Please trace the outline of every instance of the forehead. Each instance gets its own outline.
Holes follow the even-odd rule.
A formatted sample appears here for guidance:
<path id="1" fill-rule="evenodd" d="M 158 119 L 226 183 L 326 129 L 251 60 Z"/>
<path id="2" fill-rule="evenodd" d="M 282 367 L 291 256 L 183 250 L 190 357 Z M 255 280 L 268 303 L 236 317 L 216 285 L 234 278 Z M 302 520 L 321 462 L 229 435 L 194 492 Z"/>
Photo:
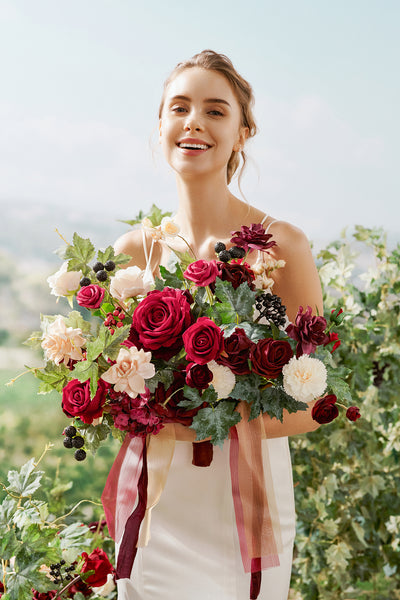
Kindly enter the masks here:
<path id="1" fill-rule="evenodd" d="M 168 86 L 166 93 L 166 100 L 170 99 L 178 95 L 187 96 L 194 100 L 200 100 L 210 98 L 219 98 L 227 101 L 232 106 L 238 103 L 234 93 L 230 84 L 224 76 L 218 72 L 197 67 L 192 67 L 186 69 L 174 77 Z"/>

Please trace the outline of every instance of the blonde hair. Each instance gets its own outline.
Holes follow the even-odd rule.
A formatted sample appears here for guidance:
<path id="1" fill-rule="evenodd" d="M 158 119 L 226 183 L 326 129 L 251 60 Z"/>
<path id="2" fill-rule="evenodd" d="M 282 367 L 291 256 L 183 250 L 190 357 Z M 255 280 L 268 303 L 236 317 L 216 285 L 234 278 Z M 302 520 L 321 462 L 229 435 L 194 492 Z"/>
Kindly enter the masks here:
<path id="1" fill-rule="evenodd" d="M 178 64 L 164 83 L 164 88 L 159 110 L 159 118 L 161 118 L 167 88 L 173 79 L 180 73 L 186 69 L 196 67 L 211 70 L 219 73 L 227 79 L 231 86 L 240 106 L 241 112 L 241 126 L 248 128 L 248 137 L 251 138 L 256 134 L 257 129 L 252 110 L 254 103 L 254 97 L 252 88 L 248 82 L 236 71 L 231 61 L 226 55 L 210 50 L 204 50 L 189 59 Z M 240 155 L 243 162 L 239 175 L 239 184 L 246 164 L 247 158 L 246 154 L 242 148 L 239 152 L 233 151 L 227 164 L 227 182 L 229 184 L 238 168 L 240 163 Z"/>

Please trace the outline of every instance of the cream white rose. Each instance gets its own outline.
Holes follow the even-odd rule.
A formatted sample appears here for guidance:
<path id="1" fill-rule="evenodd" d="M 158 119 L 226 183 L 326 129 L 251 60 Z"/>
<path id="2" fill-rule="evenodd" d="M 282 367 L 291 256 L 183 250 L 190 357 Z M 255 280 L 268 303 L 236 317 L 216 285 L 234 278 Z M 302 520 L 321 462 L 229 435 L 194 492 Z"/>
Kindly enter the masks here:
<path id="1" fill-rule="evenodd" d="M 236 379 L 234 373 L 226 366 L 220 365 L 214 361 L 210 361 L 207 365 L 213 375 L 212 381 L 210 382 L 213 386 L 219 398 L 227 398 L 232 391 L 236 383 Z"/>
<path id="2" fill-rule="evenodd" d="M 165 236 L 169 236 L 173 237 L 179 234 L 180 230 L 180 228 L 178 224 L 174 221 L 173 217 L 171 217 L 165 216 L 161 221 L 161 226 L 160 224 L 161 231 Z"/>
<path id="3" fill-rule="evenodd" d="M 121 269 L 116 272 L 115 276 L 111 278 L 110 287 L 110 292 L 113 297 L 123 302 L 129 298 L 135 297 L 139 295 L 145 295 L 151 288 L 150 283 L 145 281 L 144 278 L 145 271 L 141 270 L 138 266 L 132 266 L 125 269 Z"/>
<path id="4" fill-rule="evenodd" d="M 63 362 L 67 365 L 70 359 L 80 361 L 83 359 L 82 348 L 86 345 L 86 341 L 82 334 L 82 330 L 78 328 L 67 327 L 61 314 L 55 321 L 49 325 L 42 339 L 41 345 L 45 352 L 46 359 L 52 361 L 57 365 Z"/>
<path id="5" fill-rule="evenodd" d="M 92 586 L 92 590 L 96 595 L 104 597 L 109 595 L 115 588 L 114 575 L 109 573 L 107 576 L 107 581 L 103 586 L 95 587 L 97 586 Z"/>
<path id="6" fill-rule="evenodd" d="M 305 354 L 298 358 L 294 357 L 282 368 L 283 378 L 283 385 L 285 392 L 300 402 L 309 402 L 323 394 L 326 388 L 327 372 L 325 365 L 318 359 L 310 357 Z"/>
<path id="7" fill-rule="evenodd" d="M 146 352 L 142 349 L 138 350 L 136 347 L 124 348 L 119 351 L 116 363 L 100 377 L 105 381 L 114 385 L 115 392 L 126 392 L 131 398 L 135 398 L 140 394 L 145 392 L 145 380 L 154 376 L 155 372 L 155 366 L 150 362 L 152 356 L 151 352 Z"/>
<path id="8" fill-rule="evenodd" d="M 78 272 L 74 271 L 67 271 L 68 263 L 64 262 L 60 269 L 55 273 L 47 278 L 47 281 L 51 289 L 51 294 L 57 296 L 67 296 L 76 291 L 79 287 L 79 283 L 83 275 L 81 271 Z"/>

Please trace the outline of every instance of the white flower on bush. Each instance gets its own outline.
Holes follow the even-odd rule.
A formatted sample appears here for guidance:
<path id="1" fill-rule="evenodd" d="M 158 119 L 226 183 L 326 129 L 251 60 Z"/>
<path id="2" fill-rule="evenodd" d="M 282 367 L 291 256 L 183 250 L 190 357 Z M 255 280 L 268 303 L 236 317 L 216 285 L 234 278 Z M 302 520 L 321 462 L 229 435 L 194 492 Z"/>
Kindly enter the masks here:
<path id="1" fill-rule="evenodd" d="M 207 365 L 213 375 L 212 381 L 210 382 L 213 386 L 219 398 L 225 398 L 229 396 L 235 386 L 236 380 L 234 373 L 226 366 L 220 365 L 214 361 L 210 361 Z"/>
<path id="2" fill-rule="evenodd" d="M 108 596 L 115 588 L 114 575 L 109 573 L 107 576 L 107 582 L 102 586 L 97 587 L 93 586 L 92 587 L 93 592 L 97 595 L 103 597 Z"/>
<path id="3" fill-rule="evenodd" d="M 309 402 L 323 394 L 326 388 L 327 373 L 326 368 L 322 361 L 304 354 L 298 358 L 292 357 L 288 363 L 284 366 L 282 371 L 283 375 L 283 385 L 285 392 L 297 400 L 304 402 Z"/>
<path id="4" fill-rule="evenodd" d="M 80 361 L 83 359 L 82 348 L 86 345 L 86 341 L 82 334 L 82 330 L 78 328 L 67 327 L 61 314 L 48 327 L 42 339 L 41 345 L 45 352 L 46 359 L 52 361 L 57 365 L 63 362 L 67 365 L 70 359 Z"/>
<path id="5" fill-rule="evenodd" d="M 51 294 L 57 296 L 67 296 L 76 291 L 79 287 L 79 282 L 83 275 L 81 271 L 67 271 L 68 263 L 64 262 L 60 269 L 55 273 L 47 278 L 47 281 L 51 289 Z"/>
<path id="6" fill-rule="evenodd" d="M 150 290 L 151 286 L 144 281 L 144 277 L 145 271 L 140 269 L 138 266 L 132 266 L 125 269 L 119 269 L 111 279 L 110 286 L 110 292 L 112 296 L 118 300 L 123 302 L 129 298 L 133 298 L 139 295 L 145 295 Z"/>
<path id="7" fill-rule="evenodd" d="M 178 224 L 174 221 L 173 217 L 171 217 L 165 216 L 161 221 L 161 226 L 160 224 L 161 232 L 162 232 L 164 236 L 168 236 L 173 237 L 179 234 L 180 230 L 180 228 Z"/>
<path id="8" fill-rule="evenodd" d="M 155 372 L 155 366 L 150 362 L 152 356 L 151 352 L 146 352 L 142 349 L 138 350 L 135 346 L 128 348 L 122 347 L 119 352 L 116 363 L 100 377 L 105 381 L 114 385 L 115 391 L 127 393 L 131 398 L 135 398 L 140 394 L 145 392 L 145 385 L 144 381 L 154 376 Z"/>

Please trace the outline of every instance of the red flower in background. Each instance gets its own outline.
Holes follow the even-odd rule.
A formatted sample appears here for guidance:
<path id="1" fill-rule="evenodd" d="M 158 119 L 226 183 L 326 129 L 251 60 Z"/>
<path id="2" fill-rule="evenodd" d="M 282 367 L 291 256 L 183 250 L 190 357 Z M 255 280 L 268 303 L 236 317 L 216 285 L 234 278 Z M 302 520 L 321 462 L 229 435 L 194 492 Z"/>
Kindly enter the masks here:
<path id="1" fill-rule="evenodd" d="M 339 340 L 338 335 L 336 332 L 329 332 L 329 338 L 324 344 L 324 346 L 329 345 L 327 344 L 333 343 L 333 348 L 332 346 L 331 353 L 332 353 L 341 345 L 341 341 Z"/>
<path id="2" fill-rule="evenodd" d="M 346 412 L 346 416 L 349 420 L 354 422 L 355 421 L 362 416 L 361 415 L 359 408 L 355 406 L 352 406 L 348 408 Z"/>
<path id="3" fill-rule="evenodd" d="M 240 231 L 233 232 L 231 233 L 232 237 L 230 241 L 235 245 L 242 248 L 247 252 L 249 249 L 254 250 L 264 251 L 278 244 L 274 241 L 269 241 L 273 234 L 267 234 L 262 224 L 256 224 L 252 223 L 250 227 L 242 226 Z"/>
<path id="4" fill-rule="evenodd" d="M 186 370 L 186 377 L 185 381 L 188 386 L 199 389 L 199 390 L 207 388 L 213 377 L 213 374 L 210 370 L 206 364 L 202 365 L 192 362 L 187 365 Z"/>
<path id="5" fill-rule="evenodd" d="M 53 600 L 56 596 L 58 592 L 57 590 L 52 590 L 47 592 L 43 592 L 41 593 L 34 589 L 32 589 L 32 600 Z M 2 583 L 0 585 L 0 593 L 4 593 L 4 587 Z"/>

